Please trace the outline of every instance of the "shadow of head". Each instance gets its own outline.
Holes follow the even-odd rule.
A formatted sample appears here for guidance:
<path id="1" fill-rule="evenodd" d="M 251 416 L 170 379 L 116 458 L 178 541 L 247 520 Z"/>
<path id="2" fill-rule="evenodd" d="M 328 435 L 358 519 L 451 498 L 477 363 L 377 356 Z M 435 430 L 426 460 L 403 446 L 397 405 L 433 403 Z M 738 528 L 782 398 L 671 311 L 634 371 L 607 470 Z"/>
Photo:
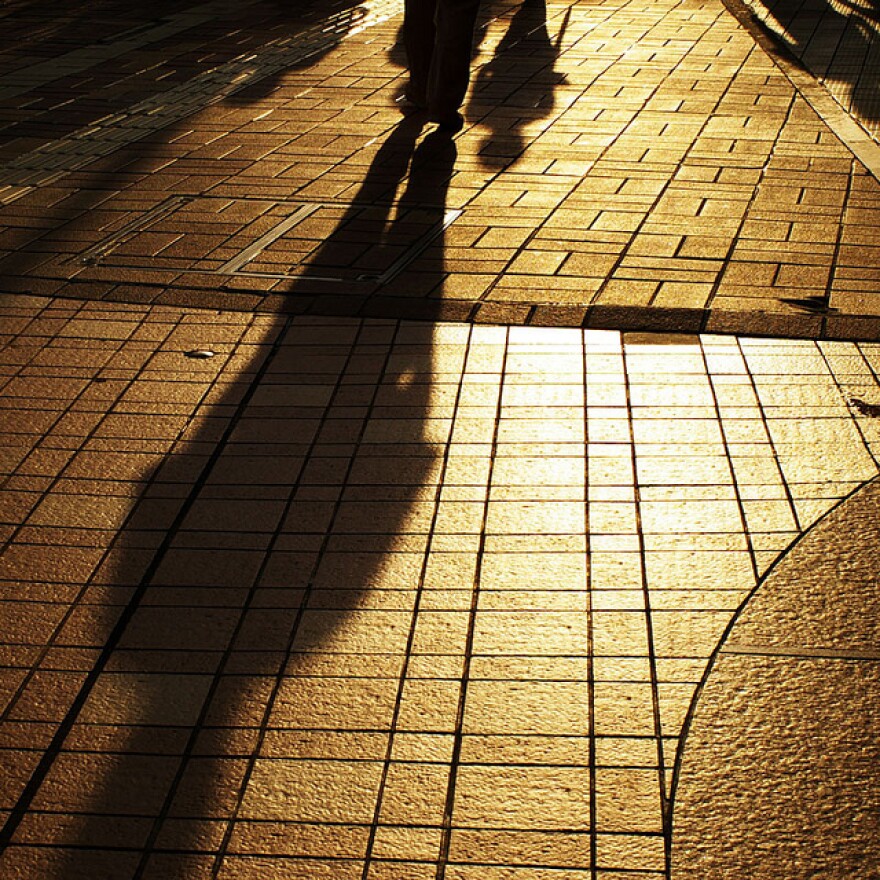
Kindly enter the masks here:
<path id="1" fill-rule="evenodd" d="M 554 70 L 571 11 L 566 12 L 556 39 L 551 39 L 547 26 L 546 0 L 525 0 L 516 9 L 490 60 L 479 69 L 475 78 L 471 107 L 483 114 L 481 124 L 489 128 L 480 148 L 480 159 L 486 165 L 503 167 L 515 162 L 525 149 L 527 138 L 533 135 L 543 120 L 552 114 L 556 105 L 556 89 L 567 82 L 565 75 Z"/>

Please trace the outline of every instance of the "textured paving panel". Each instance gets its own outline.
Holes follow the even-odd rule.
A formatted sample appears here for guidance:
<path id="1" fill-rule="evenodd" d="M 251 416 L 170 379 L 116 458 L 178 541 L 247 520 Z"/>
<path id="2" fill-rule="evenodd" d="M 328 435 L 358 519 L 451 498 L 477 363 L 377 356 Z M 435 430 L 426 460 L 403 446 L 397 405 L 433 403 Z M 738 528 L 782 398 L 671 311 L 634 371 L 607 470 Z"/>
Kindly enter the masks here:
<path id="1" fill-rule="evenodd" d="M 875 723 L 880 705 L 880 597 L 876 552 L 879 541 L 880 488 L 875 482 L 844 503 L 804 538 L 770 574 L 737 620 L 702 691 L 684 749 L 674 817 L 673 878 L 783 877 L 795 880 L 820 875 L 831 879 L 875 876 L 880 859 L 880 802 L 877 789 L 880 755 Z"/>

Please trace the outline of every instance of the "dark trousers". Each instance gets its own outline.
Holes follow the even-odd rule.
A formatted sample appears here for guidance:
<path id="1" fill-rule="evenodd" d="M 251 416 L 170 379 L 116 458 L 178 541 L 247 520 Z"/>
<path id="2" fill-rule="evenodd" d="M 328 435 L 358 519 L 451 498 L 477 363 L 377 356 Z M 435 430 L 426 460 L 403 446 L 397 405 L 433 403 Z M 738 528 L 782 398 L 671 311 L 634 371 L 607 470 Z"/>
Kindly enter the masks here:
<path id="1" fill-rule="evenodd" d="M 433 116 L 442 118 L 455 114 L 462 103 L 468 87 L 474 28 L 480 0 L 405 0 L 404 39 L 410 74 L 407 96 L 416 103 L 427 106 Z"/>

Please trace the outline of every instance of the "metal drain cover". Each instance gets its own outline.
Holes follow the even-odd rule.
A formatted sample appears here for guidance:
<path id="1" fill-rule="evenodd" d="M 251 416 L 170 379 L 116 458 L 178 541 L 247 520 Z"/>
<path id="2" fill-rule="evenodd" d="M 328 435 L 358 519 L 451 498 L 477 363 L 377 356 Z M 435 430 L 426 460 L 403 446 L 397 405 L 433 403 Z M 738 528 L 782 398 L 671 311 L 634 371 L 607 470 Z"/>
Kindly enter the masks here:
<path id="1" fill-rule="evenodd" d="M 74 259 L 78 265 L 113 267 L 130 270 L 183 272 L 376 285 L 387 283 L 420 255 L 462 212 L 442 207 L 394 203 L 353 205 L 322 202 L 281 202 L 255 198 L 229 198 L 209 196 L 172 196 L 122 225 Z"/>

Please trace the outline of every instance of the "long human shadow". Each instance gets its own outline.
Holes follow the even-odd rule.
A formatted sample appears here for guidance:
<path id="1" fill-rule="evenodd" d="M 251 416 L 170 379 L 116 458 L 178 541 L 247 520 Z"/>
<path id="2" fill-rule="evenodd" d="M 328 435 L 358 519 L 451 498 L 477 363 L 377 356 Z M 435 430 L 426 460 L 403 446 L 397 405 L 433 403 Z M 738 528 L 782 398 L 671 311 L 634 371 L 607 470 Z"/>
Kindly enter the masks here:
<path id="1" fill-rule="evenodd" d="M 565 84 L 566 76 L 555 69 L 567 18 L 557 39 L 552 41 L 547 29 L 546 0 L 523 0 L 514 14 L 490 61 L 478 70 L 474 80 L 471 105 L 477 110 L 485 112 L 480 124 L 489 128 L 480 150 L 480 160 L 490 166 L 507 167 L 521 156 L 530 138 L 527 130 L 536 123 L 552 114 L 555 106 L 555 92 L 558 86 Z"/>
<path id="2" fill-rule="evenodd" d="M 266 735 L 279 731 L 308 731 L 329 724 L 321 710 L 302 711 L 300 703 L 321 702 L 328 677 L 343 687 L 332 715 L 345 728 L 345 712 L 363 713 L 366 697 L 350 661 L 364 637 L 390 656 L 384 676 L 401 676 L 404 654 L 374 629 L 384 619 L 378 610 L 366 636 L 359 612 L 380 609 L 389 590 L 412 609 L 417 586 L 411 571 L 401 572 L 399 549 L 425 541 L 424 502 L 433 492 L 440 448 L 425 426 L 432 397 L 432 322 L 348 321 L 277 323 L 281 336 L 243 401 L 233 394 L 217 405 L 239 409 L 231 431 L 221 440 L 207 469 L 189 486 L 190 496 L 126 609 L 71 722 L 67 742 L 82 755 L 108 753 L 111 759 L 79 760 L 78 785 L 64 789 L 65 755 L 50 766 L 29 807 L 80 816 L 62 859 L 42 866 L 43 880 L 90 878 L 188 880 L 194 876 L 216 876 Z M 454 142 L 437 132 L 421 140 L 421 122 L 405 118 L 382 143 L 345 217 L 321 249 L 335 253 L 348 242 L 348 224 L 366 207 L 385 218 L 374 247 L 393 249 L 412 208 L 442 216 L 456 155 Z M 167 522 L 137 519 L 121 540 L 138 559 L 139 533 L 167 528 Z M 397 690 L 390 688 L 371 714 L 390 719 Z M 324 272 L 319 252 L 299 281 L 305 286 Z M 210 443 L 214 438 L 197 434 L 190 441 Z M 375 733 L 388 736 L 389 728 L 377 722 Z M 442 232 L 433 245 L 442 254 Z"/>
<path id="3" fill-rule="evenodd" d="M 420 542 L 419 505 L 432 491 L 439 450 L 426 425 L 431 399 L 432 326 L 430 305 L 420 311 L 423 321 L 398 330 L 394 321 L 379 322 L 355 337 L 351 322 L 314 328 L 279 319 L 264 331 L 282 336 L 243 401 L 235 390 L 215 402 L 218 413 L 236 410 L 233 429 L 219 441 L 211 428 L 187 435 L 189 446 L 216 448 L 207 470 L 185 474 L 177 488 L 189 496 L 176 520 L 136 509 L 115 547 L 123 552 L 115 585 L 135 593 L 114 627 L 113 610 L 95 628 L 112 630 L 108 642 L 33 782 L 15 809 L 7 840 L 15 841 L 19 820 L 28 819 L 30 835 L 59 847 L 38 873 L 47 880 L 103 877 L 183 879 L 220 872 L 230 818 L 237 815 L 266 732 L 279 727 L 307 729 L 319 722 L 299 717 L 284 694 L 290 680 L 316 681 L 315 657 L 333 664 L 353 617 L 390 583 L 411 596 L 411 573 L 393 580 L 399 542 Z M 442 220 L 456 153 L 454 143 L 438 133 L 423 139 L 419 119 L 405 119 L 382 144 L 345 216 L 289 293 L 294 298 L 324 273 L 324 256 L 346 248 L 349 226 L 369 207 L 374 251 L 396 252 L 409 245 L 408 212 L 419 211 L 441 230 L 433 240 L 431 267 L 438 289 L 444 278 Z M 126 572 L 144 566 L 143 536 L 168 532 L 140 581 L 128 581 Z M 118 159 L 129 170 L 149 161 L 155 138 Z M 111 168 L 93 172 L 97 190 L 113 191 L 118 183 Z M 155 475 L 179 469 L 173 454 L 142 482 L 156 487 Z M 102 199 L 85 190 L 76 210 L 86 211 Z M 301 368 L 303 360 L 338 364 L 326 371 Z M 306 344 L 312 332 L 325 337 Z M 261 96 L 268 85 L 253 86 Z"/>
<path id="4" fill-rule="evenodd" d="M 781 33 L 760 16 L 754 20 L 773 42 L 782 44 L 818 79 L 848 84 L 849 88 L 849 111 L 872 129 L 880 120 L 880 79 L 876 71 L 877 60 L 880 55 L 880 7 L 875 0 L 866 6 L 845 0 L 836 4 L 824 0 L 760 0 L 760 4 L 782 28 Z M 833 41 L 822 36 L 828 33 L 838 35 Z M 818 47 L 813 45 L 814 38 L 819 41 Z"/>
<path id="5" fill-rule="evenodd" d="M 242 764 L 257 754 L 241 741 L 273 721 L 274 698 L 264 690 L 304 671 L 310 656 L 329 642 L 381 578 L 436 462 L 437 451 L 423 431 L 430 396 L 431 326 L 429 309 L 426 323 L 410 327 L 380 372 L 357 377 L 336 376 L 337 395 L 324 405 L 267 405 L 265 396 L 278 391 L 275 373 L 298 372 L 293 397 L 307 401 L 326 392 L 327 375 L 288 368 L 302 359 L 334 360 L 342 348 L 354 347 L 353 363 L 372 359 L 395 338 L 387 326 L 352 340 L 350 326 L 314 330 L 328 339 L 310 347 L 279 342 L 251 397 L 243 402 L 235 390 L 215 402 L 218 413 L 237 408 L 238 430 L 250 431 L 268 415 L 273 439 L 231 433 L 217 448 L 209 470 L 199 473 L 172 453 L 154 472 L 138 475 L 153 490 L 166 472 L 182 474 L 176 490 L 190 495 L 178 519 L 136 510 L 115 544 L 117 574 L 110 579 L 122 598 L 134 589 L 135 599 L 120 611 L 113 598 L 105 620 L 95 617 L 95 631 L 111 630 L 111 638 L 5 827 L 1 844 L 21 843 L 20 821 L 30 821 L 30 837 L 59 847 L 37 873 L 46 878 L 192 877 L 192 862 L 223 848 L 212 836 L 218 815 L 231 816 L 244 786 L 217 768 L 248 772 Z M 426 205 L 440 217 L 456 154 L 449 139 L 428 136 L 419 146 L 419 121 L 405 119 L 380 148 L 352 205 L 351 215 L 368 205 L 387 219 L 375 246 L 394 249 L 399 232 L 394 211 Z M 135 182 L 175 133 L 174 128 L 130 146 L 80 175 L 79 187 L 48 215 L 33 262 L 38 265 L 56 230 L 78 233 L 77 224 L 113 193 Z M 329 476 L 323 482 L 314 475 L 341 464 L 335 451 L 322 457 L 321 435 L 303 442 L 303 425 L 311 420 L 324 430 L 362 439 L 342 462 L 352 479 Z M 409 432 L 404 455 L 365 454 L 371 431 L 393 432 L 396 424 Z M 321 520 L 309 495 L 352 486 L 353 498 L 336 498 L 329 523 Z M 322 565 L 303 572 L 297 541 L 327 543 Z M 350 514 L 359 494 L 368 494 L 382 515 L 359 527 Z M 169 533 L 140 581 L 129 576 L 144 569 L 144 535 Z M 258 81 L 235 96 L 243 102 L 267 93 L 274 83 Z M 186 436 L 190 448 L 218 445 L 211 429 Z M 374 399 L 367 408 L 350 396 L 372 383 Z M 279 317 L 265 334 L 302 332 Z M 342 233 L 330 236 L 316 258 L 345 244 Z M 285 433 L 295 439 L 296 453 L 275 455 Z M 334 543 L 347 541 L 351 552 L 335 553 Z M 404 194 L 394 202 L 393 195 L 408 174 Z M 324 53 L 314 53 L 301 66 L 313 65 Z M 300 281 L 305 286 L 314 273 L 307 269 Z M 442 254 L 442 234 L 432 245 Z M 434 268 L 442 281 L 442 262 Z"/>

